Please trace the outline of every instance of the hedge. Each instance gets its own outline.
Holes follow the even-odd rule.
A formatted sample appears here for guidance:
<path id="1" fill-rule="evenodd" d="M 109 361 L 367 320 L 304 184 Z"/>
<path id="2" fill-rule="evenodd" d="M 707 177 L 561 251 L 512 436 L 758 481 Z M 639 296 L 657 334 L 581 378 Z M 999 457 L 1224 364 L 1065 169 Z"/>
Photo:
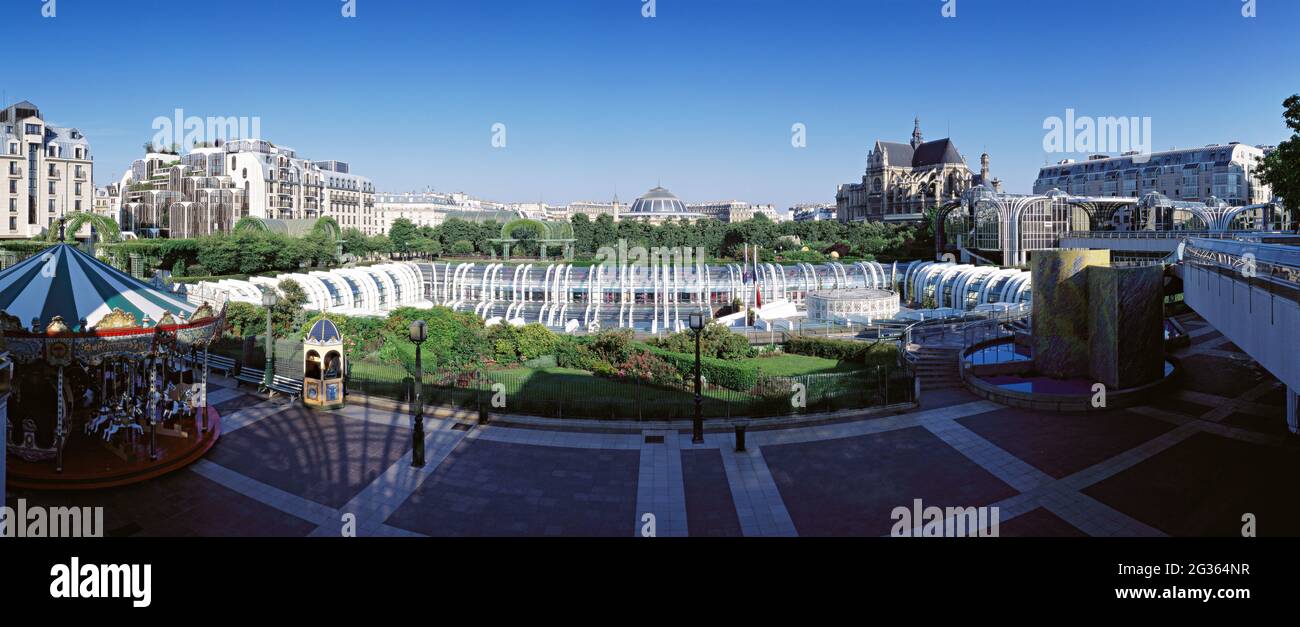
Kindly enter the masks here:
<path id="1" fill-rule="evenodd" d="M 748 391 L 753 389 L 759 381 L 759 372 L 757 366 L 752 364 L 734 362 L 708 357 L 700 357 L 701 375 L 710 383 L 738 391 Z M 695 363 L 695 355 L 671 352 L 645 344 L 638 344 L 637 347 L 647 351 L 673 365 L 682 375 L 684 380 L 693 386 Z"/>
<path id="2" fill-rule="evenodd" d="M 872 343 L 811 337 L 794 337 L 787 342 L 785 349 L 788 353 L 874 365 L 888 365 L 896 362 L 897 348 L 893 343 Z"/>

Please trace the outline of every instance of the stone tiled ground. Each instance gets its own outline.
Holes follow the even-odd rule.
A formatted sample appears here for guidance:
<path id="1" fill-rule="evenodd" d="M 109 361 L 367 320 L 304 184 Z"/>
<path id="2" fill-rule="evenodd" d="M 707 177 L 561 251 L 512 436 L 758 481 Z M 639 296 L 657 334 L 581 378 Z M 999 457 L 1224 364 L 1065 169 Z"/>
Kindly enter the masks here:
<path id="1" fill-rule="evenodd" d="M 720 453 L 711 449 L 691 450 L 681 451 L 681 461 L 683 474 L 689 536 L 741 536 L 742 532 Z"/>
<path id="2" fill-rule="evenodd" d="M 126 487 L 88 492 L 32 492 L 16 490 L 7 494 L 8 505 L 12 507 L 18 498 L 25 498 L 31 503 L 51 507 L 104 507 L 104 531 L 106 536 L 187 536 L 216 537 L 305 536 L 315 528 L 316 524 L 289 515 L 193 473 L 183 471 L 165 475 L 151 481 Z"/>
<path id="3" fill-rule="evenodd" d="M 238 410 L 265 402 L 266 398 L 250 393 L 245 393 L 232 398 L 212 405 L 220 414 L 224 416 L 232 414 Z"/>
<path id="4" fill-rule="evenodd" d="M 858 535 L 875 536 L 888 534 L 892 525 L 891 512 L 895 507 L 911 505 L 918 497 L 927 505 L 962 507 L 986 505 L 1015 494 L 1013 489 L 923 428 L 915 427 L 900 430 L 835 440 L 771 446 L 764 448 L 764 456 L 800 535 Z"/>
<path id="5" fill-rule="evenodd" d="M 1295 482 L 1300 476 L 1300 456 L 1295 448 L 1283 449 L 1239 441 L 1207 433 L 1198 433 L 1163 452 L 1085 490 L 1087 494 L 1171 535 L 1212 536 L 1240 536 L 1243 513 L 1255 513 L 1260 536 L 1300 536 L 1300 499 L 1296 498 Z"/>
<path id="6" fill-rule="evenodd" d="M 410 432 L 407 428 L 345 418 L 334 414 L 314 412 L 301 407 L 293 407 L 222 437 L 206 459 L 269 485 L 331 507 L 341 507 L 405 453 L 410 448 Z"/>
<path id="7" fill-rule="evenodd" d="M 1127 411 L 1120 411 L 1092 414 L 1049 414 L 1014 408 L 1003 408 L 998 410 L 960 419 L 958 422 L 996 445 L 1054 477 L 1060 478 L 1081 470 L 1138 445 L 1171 429 L 1173 425 Z"/>
<path id="8" fill-rule="evenodd" d="M 489 441 L 479 441 L 459 446 L 444 463 L 386 522 L 391 526 L 432 535 L 463 536 L 631 536 L 636 527 L 635 501 L 639 451 L 631 451 L 529 446 Z"/>
<path id="9" fill-rule="evenodd" d="M 1049 511 L 1040 507 L 1000 524 L 999 535 L 1003 537 L 1085 537 L 1084 533 Z"/>
<path id="10" fill-rule="evenodd" d="M 346 416 L 272 404 L 248 391 L 223 393 L 217 406 L 230 430 L 198 466 L 134 486 L 83 494 L 10 490 L 9 503 L 20 496 L 37 505 L 103 505 L 107 530 L 113 535 L 176 536 L 336 535 L 340 508 L 361 508 L 368 534 L 476 536 L 632 536 L 639 527 L 639 476 L 663 479 L 655 496 L 687 512 L 687 531 L 694 536 L 798 533 L 802 535 L 886 535 L 892 526 L 891 510 L 920 498 L 926 506 L 1000 506 L 1000 534 L 1007 537 L 1097 534 L 1239 535 L 1242 513 L 1255 514 L 1260 535 L 1300 535 L 1300 502 L 1293 487 L 1300 474 L 1300 439 L 1286 433 L 1282 419 L 1282 393 L 1254 363 L 1232 357 L 1236 348 L 1208 333 L 1182 352 L 1182 388 L 1146 407 L 1089 415 L 1052 414 L 993 406 L 960 389 L 928 391 L 918 413 L 818 421 L 797 429 L 751 429 L 748 453 L 732 454 L 730 435 L 711 432 L 704 446 L 682 441 L 679 455 L 642 459 L 643 442 L 617 429 L 474 427 L 448 440 L 448 425 L 434 421 L 430 437 L 437 457 L 424 472 L 410 470 L 408 417 L 380 408 L 348 408 Z"/>

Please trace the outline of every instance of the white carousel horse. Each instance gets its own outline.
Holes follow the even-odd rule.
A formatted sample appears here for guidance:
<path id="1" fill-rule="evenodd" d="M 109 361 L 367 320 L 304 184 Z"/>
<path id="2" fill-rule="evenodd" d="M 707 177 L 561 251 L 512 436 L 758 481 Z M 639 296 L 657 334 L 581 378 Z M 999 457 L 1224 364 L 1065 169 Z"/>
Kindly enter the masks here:
<path id="1" fill-rule="evenodd" d="M 102 427 L 112 419 L 112 414 L 107 406 L 101 406 L 100 413 L 86 424 L 84 432 L 88 435 L 93 435 L 98 433 Z"/>

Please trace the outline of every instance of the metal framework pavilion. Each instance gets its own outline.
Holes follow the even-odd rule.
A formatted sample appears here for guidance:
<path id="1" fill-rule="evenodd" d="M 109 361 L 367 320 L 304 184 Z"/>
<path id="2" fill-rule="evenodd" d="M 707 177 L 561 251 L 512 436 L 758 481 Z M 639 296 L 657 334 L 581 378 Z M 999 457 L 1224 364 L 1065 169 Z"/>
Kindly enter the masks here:
<path id="1" fill-rule="evenodd" d="M 940 206 L 936 219 L 936 259 L 947 249 L 1000 252 L 1002 265 L 1015 266 L 1027 263 L 1029 251 L 1057 248 L 1061 238 L 1069 234 L 1108 231 L 1139 232 L 1223 232 L 1285 228 L 1294 222 L 1294 216 L 1276 202 L 1234 207 L 1213 198 L 1204 203 L 1171 200 L 1158 193 L 1149 193 L 1140 198 L 1071 196 L 1057 189 L 1038 195 L 999 193 L 986 185 L 971 189 L 958 200 Z"/>

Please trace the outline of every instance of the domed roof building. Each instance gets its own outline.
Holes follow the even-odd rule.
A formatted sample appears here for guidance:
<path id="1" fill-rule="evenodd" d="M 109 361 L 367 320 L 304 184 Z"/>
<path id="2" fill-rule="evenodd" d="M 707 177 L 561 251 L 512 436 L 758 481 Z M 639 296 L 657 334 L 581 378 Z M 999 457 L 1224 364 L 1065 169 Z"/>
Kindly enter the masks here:
<path id="1" fill-rule="evenodd" d="M 684 203 L 674 194 L 661 186 L 657 186 L 633 202 L 629 211 L 620 216 L 625 219 L 637 219 L 658 222 L 672 218 L 682 218 L 692 220 L 703 218 L 703 214 L 689 211 Z"/>

